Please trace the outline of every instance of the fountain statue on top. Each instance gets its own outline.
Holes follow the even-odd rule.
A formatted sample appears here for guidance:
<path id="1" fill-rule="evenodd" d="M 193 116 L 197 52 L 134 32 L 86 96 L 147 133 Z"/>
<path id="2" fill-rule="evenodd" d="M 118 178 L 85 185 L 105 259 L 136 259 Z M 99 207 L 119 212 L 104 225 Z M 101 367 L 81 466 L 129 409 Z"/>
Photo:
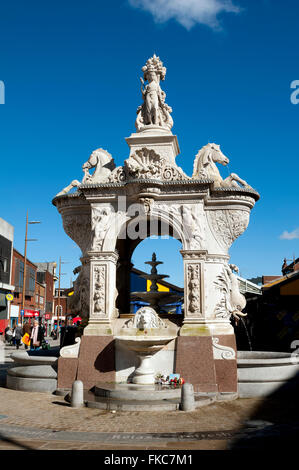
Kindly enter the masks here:
<path id="1" fill-rule="evenodd" d="M 130 295 L 132 300 L 142 300 L 149 303 L 152 308 L 159 313 L 161 306 L 177 302 L 181 298 L 180 295 L 167 292 L 162 292 L 158 290 L 158 286 L 157 282 L 166 278 L 170 276 L 157 273 L 157 265 L 164 263 L 161 261 L 157 261 L 156 253 L 152 253 L 152 260 L 144 263 L 148 264 L 152 267 L 150 274 L 144 274 L 139 276 L 145 279 L 151 281 L 150 291 L 144 292 L 134 292 Z"/>
<path id="2" fill-rule="evenodd" d="M 160 88 L 160 80 L 165 80 L 166 69 L 159 57 L 155 55 L 147 60 L 146 65 L 142 69 L 144 76 L 140 78 L 141 84 L 141 90 L 144 103 L 137 108 L 137 118 L 135 124 L 136 130 L 138 131 L 142 130 L 145 126 L 156 126 L 163 127 L 169 130 L 171 130 L 173 123 L 170 113 L 172 112 L 172 108 L 165 103 L 166 93 Z M 145 85 L 145 81 L 149 82 Z"/>

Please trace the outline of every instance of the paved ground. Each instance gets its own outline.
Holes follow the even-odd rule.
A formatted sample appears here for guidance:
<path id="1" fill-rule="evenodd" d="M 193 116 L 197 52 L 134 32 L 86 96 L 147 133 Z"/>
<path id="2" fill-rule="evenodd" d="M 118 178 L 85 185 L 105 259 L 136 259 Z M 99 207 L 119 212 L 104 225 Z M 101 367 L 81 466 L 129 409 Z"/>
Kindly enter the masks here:
<path id="1" fill-rule="evenodd" d="M 162 450 L 166 452 L 174 450 L 219 450 L 247 447 L 257 440 L 248 438 L 268 435 L 281 438 L 286 435 L 288 441 L 299 434 L 297 429 L 298 417 L 297 400 L 284 402 L 284 408 L 279 398 L 265 401 L 260 399 L 240 399 L 230 402 L 215 403 L 192 412 L 186 413 L 181 411 L 165 412 L 109 412 L 90 408 L 74 409 L 61 397 L 49 394 L 13 391 L 5 388 L 5 370 L 12 365 L 11 354 L 16 348 L 5 346 L 5 363 L 0 366 L 0 449 L 16 449 L 107 450 Z"/>

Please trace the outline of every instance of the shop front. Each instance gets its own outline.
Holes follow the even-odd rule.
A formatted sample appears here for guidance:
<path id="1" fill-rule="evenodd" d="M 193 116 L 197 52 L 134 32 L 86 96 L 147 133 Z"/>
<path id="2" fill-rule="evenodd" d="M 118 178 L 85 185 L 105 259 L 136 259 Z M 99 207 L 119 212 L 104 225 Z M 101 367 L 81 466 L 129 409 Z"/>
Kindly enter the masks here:
<path id="1" fill-rule="evenodd" d="M 37 310 L 24 309 L 24 319 L 28 319 L 31 320 L 36 319 L 38 320 L 40 316 L 40 312 L 41 311 Z"/>

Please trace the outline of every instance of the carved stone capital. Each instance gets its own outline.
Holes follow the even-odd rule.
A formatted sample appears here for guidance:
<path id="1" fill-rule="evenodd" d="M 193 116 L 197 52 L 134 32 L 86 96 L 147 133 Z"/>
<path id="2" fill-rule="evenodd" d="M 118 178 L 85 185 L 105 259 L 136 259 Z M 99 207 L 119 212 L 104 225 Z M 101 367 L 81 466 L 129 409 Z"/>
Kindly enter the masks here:
<path id="1" fill-rule="evenodd" d="M 217 263 L 217 264 L 221 263 L 226 263 L 229 261 L 230 257 L 229 255 L 214 254 L 210 253 L 212 254 L 207 254 L 206 261 L 208 263 Z"/>
<path id="2" fill-rule="evenodd" d="M 208 254 L 207 250 L 180 250 L 180 254 L 181 253 L 184 260 L 206 260 L 207 258 L 207 254 Z"/>
<path id="3" fill-rule="evenodd" d="M 89 251 L 91 252 L 87 252 L 87 253 L 89 257 L 89 261 L 96 262 L 103 262 L 108 261 L 114 263 L 116 266 L 119 256 L 117 252 L 110 251 L 112 252 L 94 251 Z"/>

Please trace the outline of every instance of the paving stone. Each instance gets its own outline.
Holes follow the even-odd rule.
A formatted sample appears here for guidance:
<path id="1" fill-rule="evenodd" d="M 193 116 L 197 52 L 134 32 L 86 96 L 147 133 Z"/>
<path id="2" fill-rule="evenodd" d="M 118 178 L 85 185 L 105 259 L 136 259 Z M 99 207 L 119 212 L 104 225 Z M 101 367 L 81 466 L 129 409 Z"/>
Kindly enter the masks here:
<path id="1" fill-rule="evenodd" d="M 38 449 L 66 449 L 103 450 L 126 449 L 135 450 L 146 449 L 150 450 L 199 449 L 207 450 L 226 449 L 231 437 L 230 431 L 238 432 L 246 421 L 262 420 L 275 423 L 274 415 L 279 412 L 279 420 L 284 421 L 283 408 L 278 403 L 269 401 L 265 412 L 265 403 L 263 399 L 246 399 L 217 403 L 186 413 L 182 411 L 148 412 L 137 411 L 112 413 L 108 411 L 93 409 L 85 407 L 80 409 L 72 408 L 65 402 L 64 397 L 50 394 L 33 392 L 24 392 L 6 389 L 0 385 L 0 435 L 6 426 L 17 426 L 24 431 L 14 438 L 0 441 L 0 450 L 29 448 Z M 116 436 L 125 433 L 149 434 L 164 433 L 164 438 L 155 441 L 149 438 L 139 440 L 135 439 L 124 441 L 119 438 L 88 442 L 75 433 L 94 433 L 94 440 L 101 432 L 102 438 L 104 433 L 115 433 Z M 174 433 L 201 433 L 196 440 L 189 440 L 186 434 L 183 440 L 177 435 L 175 439 Z M 64 433 L 68 433 L 68 440 L 64 440 Z M 167 433 L 172 434 L 173 438 L 167 438 Z M 48 432 L 52 432 L 51 439 Z M 27 432 L 31 429 L 32 433 Z"/>

